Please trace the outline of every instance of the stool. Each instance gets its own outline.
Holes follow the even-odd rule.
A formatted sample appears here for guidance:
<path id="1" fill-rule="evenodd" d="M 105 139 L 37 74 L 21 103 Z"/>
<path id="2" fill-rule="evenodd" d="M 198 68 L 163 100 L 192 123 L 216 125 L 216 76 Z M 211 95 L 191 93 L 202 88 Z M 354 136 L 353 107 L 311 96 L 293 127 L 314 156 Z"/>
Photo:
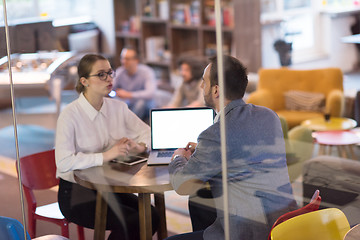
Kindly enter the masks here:
<path id="1" fill-rule="evenodd" d="M 339 156 L 344 158 L 351 158 L 356 160 L 356 157 L 353 149 L 353 145 L 360 143 L 360 139 L 354 132 L 350 131 L 345 131 L 339 130 L 341 131 L 324 131 L 314 132 L 313 135 L 314 139 L 315 137 L 315 142 L 319 144 L 319 155 L 323 155 L 326 154 L 326 149 L 328 146 L 328 155 L 331 155 L 331 151 L 333 146 L 337 146 Z M 346 149 L 347 147 L 351 155 L 348 157 Z"/>

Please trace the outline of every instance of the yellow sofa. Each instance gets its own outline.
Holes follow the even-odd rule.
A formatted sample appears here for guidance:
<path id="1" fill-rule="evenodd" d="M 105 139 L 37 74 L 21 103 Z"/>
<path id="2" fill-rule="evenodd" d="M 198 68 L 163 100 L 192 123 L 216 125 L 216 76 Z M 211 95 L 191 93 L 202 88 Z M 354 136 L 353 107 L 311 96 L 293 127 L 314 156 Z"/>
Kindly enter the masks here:
<path id="1" fill-rule="evenodd" d="M 260 69 L 258 73 L 259 78 L 256 91 L 252 92 L 249 96 L 246 101 L 250 103 L 267 107 L 275 111 L 280 116 L 286 119 L 289 129 L 299 124 L 304 120 L 323 116 L 324 112 L 328 112 L 331 116 L 336 117 L 342 116 L 344 106 L 343 83 L 343 76 L 342 71 L 338 68 L 329 68 L 309 70 L 295 70 L 287 68 L 282 68 L 278 69 Z M 321 111 L 290 110 L 286 109 L 284 93 L 289 92 L 287 91 L 294 90 L 312 93 L 320 93 L 324 94 L 325 100 L 325 109 Z"/>

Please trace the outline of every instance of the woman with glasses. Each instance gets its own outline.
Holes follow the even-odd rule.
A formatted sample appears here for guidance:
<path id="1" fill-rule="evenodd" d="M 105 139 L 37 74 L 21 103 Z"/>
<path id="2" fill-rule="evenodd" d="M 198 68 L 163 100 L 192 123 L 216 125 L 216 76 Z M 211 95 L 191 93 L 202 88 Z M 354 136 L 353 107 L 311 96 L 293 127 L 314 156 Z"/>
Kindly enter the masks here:
<path id="1" fill-rule="evenodd" d="M 66 106 L 59 116 L 57 123 L 55 148 L 57 175 L 60 179 L 58 197 L 59 206 L 65 218 L 69 221 L 88 228 L 94 228 L 96 197 L 96 191 L 85 188 L 76 183 L 73 177 L 73 170 L 99 166 L 113 159 L 130 154 L 138 154 L 146 151 L 147 146 L 150 142 L 150 128 L 133 113 L 128 108 L 124 102 L 107 97 L 113 87 L 113 80 L 115 73 L 112 69 L 108 60 L 100 55 L 88 54 L 81 59 L 78 66 L 78 72 L 79 78 L 75 89 L 80 94 L 78 99 Z M 135 194 L 116 193 L 108 202 L 107 229 L 112 231 L 108 239 L 139 239 L 138 199 Z M 153 233 L 157 229 L 159 221 L 158 215 L 154 207 L 152 207 L 152 221 Z"/>

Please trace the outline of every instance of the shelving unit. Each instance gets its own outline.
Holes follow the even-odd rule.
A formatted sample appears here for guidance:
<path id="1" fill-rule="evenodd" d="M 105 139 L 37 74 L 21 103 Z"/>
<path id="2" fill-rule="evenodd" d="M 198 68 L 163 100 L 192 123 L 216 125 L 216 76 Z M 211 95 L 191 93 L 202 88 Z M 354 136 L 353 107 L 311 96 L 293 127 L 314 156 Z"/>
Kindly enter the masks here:
<path id="1" fill-rule="evenodd" d="M 176 68 L 177 61 L 181 56 L 186 55 L 202 58 L 206 58 L 214 54 L 216 44 L 215 25 L 213 9 L 214 0 L 114 0 L 114 10 L 116 34 L 116 56 L 119 56 L 123 47 L 130 45 L 138 50 L 142 62 L 147 64 L 156 69 L 158 79 L 163 83 L 169 82 L 169 78 L 171 70 Z M 235 5 L 236 0 L 222 0 L 223 25 L 223 36 L 224 52 L 230 54 L 235 52 L 233 48 L 237 44 L 234 37 L 234 26 L 235 18 L 234 13 L 239 14 L 246 11 L 241 9 L 236 10 Z M 120 65 L 119 57 L 117 57 L 115 64 Z M 251 0 L 241 0 L 249 2 L 246 4 L 252 4 Z M 258 23 L 260 26 L 260 17 Z"/>

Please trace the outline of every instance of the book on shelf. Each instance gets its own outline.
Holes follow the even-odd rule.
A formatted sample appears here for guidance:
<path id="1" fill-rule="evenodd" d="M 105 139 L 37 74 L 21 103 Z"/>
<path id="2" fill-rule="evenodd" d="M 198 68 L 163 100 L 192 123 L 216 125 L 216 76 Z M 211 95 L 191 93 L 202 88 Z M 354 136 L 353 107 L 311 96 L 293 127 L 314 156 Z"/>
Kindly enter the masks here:
<path id="1" fill-rule="evenodd" d="M 173 23 L 175 24 L 196 25 L 200 24 L 200 1 L 196 0 L 190 3 L 178 3 L 173 5 L 172 15 L 173 17 Z"/>
<path id="2" fill-rule="evenodd" d="M 205 52 L 205 56 L 211 57 L 212 56 L 216 55 L 217 53 L 217 51 L 216 44 L 214 44 L 210 43 L 206 45 Z M 230 51 L 229 46 L 224 44 L 223 47 L 223 54 L 229 55 L 230 53 Z"/>
<path id="3" fill-rule="evenodd" d="M 222 16 L 221 20 L 223 25 L 227 27 L 233 27 L 234 25 L 234 11 L 233 4 L 230 2 L 222 2 L 221 12 Z M 204 8 L 205 17 L 206 23 L 208 26 L 215 26 L 215 9 L 213 3 L 207 3 Z"/>
<path id="4" fill-rule="evenodd" d="M 162 59 L 163 53 L 165 50 L 165 38 L 161 36 L 153 36 L 145 39 L 146 55 L 147 62 L 148 61 L 161 61 Z"/>
<path id="5" fill-rule="evenodd" d="M 160 19 L 168 20 L 169 18 L 169 9 L 168 0 L 162 0 L 158 2 L 159 16 Z"/>
<path id="6" fill-rule="evenodd" d="M 129 19 L 121 22 L 121 31 L 125 33 L 138 33 L 140 30 L 140 18 L 137 16 L 131 16 Z"/>

